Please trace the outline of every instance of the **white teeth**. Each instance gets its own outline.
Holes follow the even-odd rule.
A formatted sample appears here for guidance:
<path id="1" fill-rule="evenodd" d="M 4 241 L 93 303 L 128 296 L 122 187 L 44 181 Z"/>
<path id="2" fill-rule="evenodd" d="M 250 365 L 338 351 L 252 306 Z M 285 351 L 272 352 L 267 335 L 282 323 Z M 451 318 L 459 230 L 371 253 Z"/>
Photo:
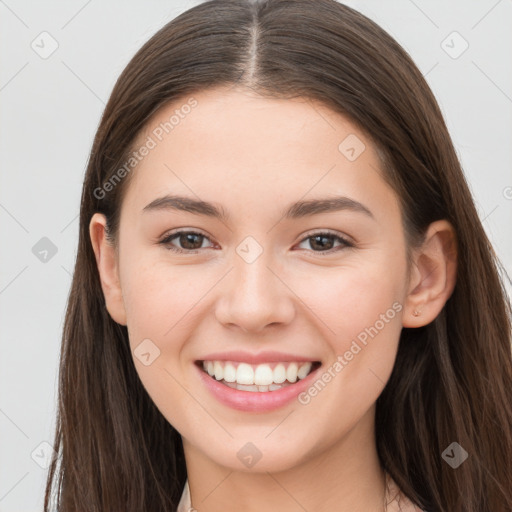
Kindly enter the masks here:
<path id="1" fill-rule="evenodd" d="M 287 380 L 290 382 L 295 383 L 297 379 L 297 377 L 298 365 L 295 363 L 291 363 L 288 367 L 286 371 Z"/>
<path id="2" fill-rule="evenodd" d="M 264 365 L 258 365 L 254 374 L 254 384 L 258 385 L 267 386 L 273 383 L 273 370 L 268 365 L 262 364 Z"/>
<path id="3" fill-rule="evenodd" d="M 249 391 L 253 392 L 257 391 L 260 392 L 275 391 L 284 387 L 291 385 L 290 383 L 286 383 L 281 385 L 273 384 L 266 386 L 246 385 L 234 383 L 230 383 L 223 381 L 221 382 L 231 388 L 240 390 L 245 391 Z"/>
<path id="4" fill-rule="evenodd" d="M 220 362 L 216 361 L 214 363 L 214 375 L 217 381 L 218 380 L 222 380 L 223 378 L 223 368 Z"/>
<path id="5" fill-rule="evenodd" d="M 311 369 L 312 365 L 313 364 L 309 362 L 300 366 L 300 368 L 298 370 L 297 375 L 298 379 L 304 379 L 309 373 Z"/>
<path id="6" fill-rule="evenodd" d="M 219 361 L 213 361 L 203 361 L 203 369 L 211 376 L 225 384 L 230 384 L 230 387 L 251 391 L 272 391 L 305 378 L 310 373 L 312 366 L 312 362 L 308 362 L 299 364 L 295 362 L 287 363 L 279 363 L 272 369 L 270 364 L 251 365 L 246 363 L 242 363 Z"/>
<path id="7" fill-rule="evenodd" d="M 236 381 L 238 384 L 253 385 L 254 383 L 254 371 L 252 367 L 248 364 L 244 363 L 240 363 L 237 368 L 236 373 Z"/>
<path id="8" fill-rule="evenodd" d="M 259 392 L 259 390 L 258 386 L 254 385 L 246 385 L 238 384 L 237 387 L 237 389 L 246 391 L 255 392 Z"/>
<path id="9" fill-rule="evenodd" d="M 286 381 L 286 370 L 284 365 L 280 363 L 274 368 L 273 375 L 274 375 L 273 380 L 277 385 Z"/>
<path id="10" fill-rule="evenodd" d="M 235 382 L 236 380 L 236 368 L 231 364 L 229 363 L 224 366 L 224 372 L 223 377 L 226 382 Z"/>

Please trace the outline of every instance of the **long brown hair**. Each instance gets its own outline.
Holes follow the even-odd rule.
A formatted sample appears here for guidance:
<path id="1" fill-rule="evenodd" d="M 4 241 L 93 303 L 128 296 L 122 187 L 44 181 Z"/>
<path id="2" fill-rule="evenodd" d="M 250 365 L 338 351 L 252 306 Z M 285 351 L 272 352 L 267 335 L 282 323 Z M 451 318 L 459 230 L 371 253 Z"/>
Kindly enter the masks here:
<path id="1" fill-rule="evenodd" d="M 151 116 L 166 104 L 210 87 L 235 84 L 250 87 L 263 96 L 285 98 L 302 97 L 318 100 L 351 120 L 366 133 L 382 156 L 383 175 L 399 196 L 409 248 L 418 243 L 430 222 L 447 218 L 457 233 L 458 262 L 456 287 L 438 317 L 424 328 L 403 328 L 393 373 L 377 402 L 376 419 L 377 449 L 382 464 L 409 499 L 430 512 L 496 512 L 512 510 L 512 397 L 511 306 L 500 277 L 502 269 L 482 226 L 438 104 L 423 77 L 403 48 L 378 25 L 354 10 L 333 0 L 210 0 L 183 13 L 159 30 L 136 54 L 119 77 L 104 112 L 91 151 L 82 192 L 78 252 L 63 330 L 55 449 L 60 454 L 51 463 L 46 490 L 45 511 L 49 512 L 54 495 L 59 512 L 123 511 L 128 512 L 175 511 L 187 476 L 181 437 L 156 408 L 139 380 L 130 352 L 127 329 L 113 321 L 106 310 L 88 227 L 94 211 L 107 215 L 109 232 L 114 242 L 118 233 L 120 206 L 133 171 L 107 192 L 104 185 L 122 167 Z M 468 453 L 468 458 L 455 470 L 441 455 L 455 441 Z"/>

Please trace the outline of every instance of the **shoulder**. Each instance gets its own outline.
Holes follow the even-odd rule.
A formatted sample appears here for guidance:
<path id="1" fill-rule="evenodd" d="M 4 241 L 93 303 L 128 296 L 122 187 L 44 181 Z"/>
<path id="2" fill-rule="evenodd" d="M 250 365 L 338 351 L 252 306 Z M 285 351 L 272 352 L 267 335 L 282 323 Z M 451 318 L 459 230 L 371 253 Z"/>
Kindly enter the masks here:
<path id="1" fill-rule="evenodd" d="M 184 487 L 180 501 L 178 505 L 177 512 L 191 512 L 196 510 L 192 508 L 191 502 L 190 491 L 188 483 L 188 478 L 185 483 Z"/>

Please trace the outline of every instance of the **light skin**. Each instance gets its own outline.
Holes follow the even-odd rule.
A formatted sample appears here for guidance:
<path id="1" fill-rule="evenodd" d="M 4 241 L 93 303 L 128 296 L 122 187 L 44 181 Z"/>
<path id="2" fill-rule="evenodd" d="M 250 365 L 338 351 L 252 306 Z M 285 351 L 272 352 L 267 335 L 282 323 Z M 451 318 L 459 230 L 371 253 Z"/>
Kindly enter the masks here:
<path id="1" fill-rule="evenodd" d="M 413 264 L 408 273 L 405 238 L 397 195 L 381 176 L 379 158 L 367 137 L 347 119 L 320 104 L 304 98 L 290 100 L 264 99 L 250 90 L 218 88 L 193 94 L 198 104 L 136 167 L 122 205 L 118 251 L 106 242 L 104 216 L 96 213 L 90 221 L 90 232 L 108 312 L 117 323 L 127 325 L 132 351 L 146 338 L 160 349 L 160 355 L 147 367 L 134 355 L 134 364 L 142 382 L 162 414 L 182 434 L 193 506 L 200 512 L 279 510 L 283 512 L 309 511 L 383 511 L 384 473 L 378 460 L 374 438 L 375 403 L 393 370 L 401 328 L 426 326 L 439 314 L 455 285 L 456 261 L 453 227 L 444 219 L 429 226 L 423 246 L 413 251 Z M 203 385 L 193 364 L 211 352 L 276 350 L 310 358 L 327 368 L 349 349 L 356 336 L 377 322 L 396 302 L 402 306 L 356 356 L 306 406 L 295 400 L 272 412 L 258 413 L 238 411 L 218 402 Z M 147 204 L 166 194 L 177 194 L 214 203 L 230 214 L 226 220 L 175 210 L 142 211 Z M 349 209 L 320 213 L 298 218 L 283 218 L 283 210 L 293 202 L 344 195 L 364 205 L 373 215 Z M 338 149 L 341 142 L 351 133 L 365 144 L 365 150 L 352 162 Z M 157 243 L 177 228 L 206 235 L 191 240 L 177 236 L 168 245 L 197 253 L 178 254 Z M 155 127 L 186 102 L 187 98 L 159 110 L 138 139 L 141 144 Z M 236 453 L 250 441 L 263 455 L 251 469 L 242 464 Z M 247 236 L 255 240 L 263 252 L 249 264 L 236 250 Z M 313 237 L 330 230 L 323 248 Z M 345 237 L 354 247 L 345 246 L 335 236 Z"/>

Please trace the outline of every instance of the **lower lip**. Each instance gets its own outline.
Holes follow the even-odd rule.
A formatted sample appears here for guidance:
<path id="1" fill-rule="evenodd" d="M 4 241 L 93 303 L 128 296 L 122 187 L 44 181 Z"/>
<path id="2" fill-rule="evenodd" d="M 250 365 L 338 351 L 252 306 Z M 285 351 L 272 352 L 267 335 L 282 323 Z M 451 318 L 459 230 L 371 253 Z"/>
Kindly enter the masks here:
<path id="1" fill-rule="evenodd" d="M 252 412 L 265 412 L 274 410 L 280 408 L 293 401 L 299 394 L 307 389 L 315 378 L 316 374 L 322 368 L 320 366 L 305 378 L 293 384 L 275 391 L 259 392 L 254 392 L 238 390 L 225 385 L 213 378 L 196 364 L 195 365 L 204 384 L 218 401 L 230 407 L 241 411 Z"/>

